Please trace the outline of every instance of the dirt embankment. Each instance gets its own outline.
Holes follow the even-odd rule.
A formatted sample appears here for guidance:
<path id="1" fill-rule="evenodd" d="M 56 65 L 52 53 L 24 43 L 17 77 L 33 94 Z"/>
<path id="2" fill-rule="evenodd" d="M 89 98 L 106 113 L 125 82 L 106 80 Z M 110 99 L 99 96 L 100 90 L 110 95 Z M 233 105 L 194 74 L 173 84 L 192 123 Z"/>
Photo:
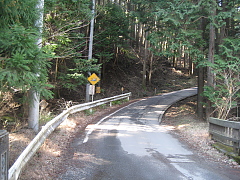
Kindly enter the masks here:
<path id="1" fill-rule="evenodd" d="M 68 156 L 67 151 L 71 142 L 76 135 L 76 134 L 83 133 L 85 128 L 88 124 L 95 123 L 100 119 L 106 115 L 111 113 L 121 107 L 127 104 L 133 101 L 123 104 L 110 107 L 105 106 L 94 109 L 92 114 L 88 111 L 76 113 L 72 115 L 67 119 L 51 134 L 38 151 L 33 157 L 27 164 L 24 169 L 19 179 L 22 180 L 29 180 L 29 176 L 33 180 L 51 180 L 57 177 L 59 173 L 61 173 L 64 171 L 63 166 Z M 35 136 L 35 133 L 31 129 L 23 128 L 15 132 L 9 134 L 10 144 L 10 168 L 18 157 Z"/>
<path id="2" fill-rule="evenodd" d="M 215 142 L 211 140 L 208 132 L 209 128 L 208 123 L 198 118 L 195 113 L 196 111 L 196 97 L 191 97 L 179 102 L 175 103 L 172 107 L 168 109 L 162 121 L 162 125 L 172 126 L 173 131 L 171 133 L 178 136 L 182 140 L 186 142 L 193 150 L 197 151 L 199 155 L 212 161 L 218 162 L 235 168 L 240 168 L 240 165 L 232 159 L 220 152 L 211 145 Z"/>

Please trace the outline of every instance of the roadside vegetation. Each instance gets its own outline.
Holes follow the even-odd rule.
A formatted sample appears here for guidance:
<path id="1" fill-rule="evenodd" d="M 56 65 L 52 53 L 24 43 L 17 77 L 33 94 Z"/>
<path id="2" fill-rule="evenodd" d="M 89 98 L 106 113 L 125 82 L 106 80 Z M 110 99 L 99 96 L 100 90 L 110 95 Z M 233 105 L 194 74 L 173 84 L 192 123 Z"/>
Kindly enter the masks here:
<path id="1" fill-rule="evenodd" d="M 101 79 L 96 86 L 100 88 L 100 93 L 95 95 L 93 99 L 99 99 L 127 92 L 132 92 L 132 99 L 136 99 L 181 89 L 198 86 L 198 94 L 194 111 L 198 118 L 206 123 L 209 116 L 239 121 L 240 111 L 239 107 L 240 97 L 240 46 L 239 42 L 240 32 L 240 0 L 191 0 L 187 1 L 177 0 L 158 1 L 136 0 L 124 1 L 116 0 L 112 1 L 100 0 L 95 3 L 95 14 L 92 14 L 92 1 L 86 0 L 45 0 L 43 10 L 39 5 L 43 0 L 1 0 L 0 6 L 0 129 L 5 129 L 12 133 L 10 150 L 14 157 L 18 154 L 22 143 L 27 143 L 35 134 L 28 127 L 30 120 L 29 115 L 32 109 L 32 102 L 36 100 L 39 105 L 39 123 L 40 127 L 63 110 L 73 105 L 85 102 L 87 78 L 92 73 L 96 73 Z M 94 29 L 93 50 L 92 58 L 89 58 L 89 50 L 91 21 L 94 17 Z M 89 116 L 83 116 L 89 124 L 89 118 L 95 114 L 95 110 L 84 112 Z M 75 123 L 74 127 L 84 127 L 81 121 Z M 34 92 L 37 97 L 35 99 L 30 95 Z M 38 26 L 40 21 L 43 27 Z"/>

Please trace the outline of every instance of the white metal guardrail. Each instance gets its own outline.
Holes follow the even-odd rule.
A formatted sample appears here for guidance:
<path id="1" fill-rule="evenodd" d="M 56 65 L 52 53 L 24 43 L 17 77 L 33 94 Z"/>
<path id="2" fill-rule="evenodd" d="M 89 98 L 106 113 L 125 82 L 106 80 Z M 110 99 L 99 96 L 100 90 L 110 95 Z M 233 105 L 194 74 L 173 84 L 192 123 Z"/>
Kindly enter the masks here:
<path id="1" fill-rule="evenodd" d="M 127 98 L 129 101 L 130 95 L 131 97 L 131 92 L 127 93 L 116 96 L 111 97 L 98 100 L 91 102 L 86 103 L 73 106 L 64 111 L 60 114 L 47 123 L 30 143 L 18 158 L 9 170 L 8 177 L 9 180 L 17 180 L 23 168 L 26 164 L 37 151 L 44 142 L 49 135 L 66 119 L 69 115 L 74 113 L 92 108 L 103 104 L 110 103 L 114 101 Z"/>

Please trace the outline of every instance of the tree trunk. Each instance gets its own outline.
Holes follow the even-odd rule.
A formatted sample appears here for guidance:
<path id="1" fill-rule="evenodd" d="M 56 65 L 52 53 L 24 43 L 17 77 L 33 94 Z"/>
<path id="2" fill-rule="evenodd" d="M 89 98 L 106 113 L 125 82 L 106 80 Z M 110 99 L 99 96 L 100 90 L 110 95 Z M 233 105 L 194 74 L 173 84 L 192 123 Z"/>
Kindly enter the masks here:
<path id="1" fill-rule="evenodd" d="M 213 1 L 213 9 L 211 14 L 212 22 L 210 24 L 210 32 L 209 43 L 209 47 L 208 60 L 212 65 L 214 62 L 215 46 L 215 34 L 214 19 L 216 15 L 215 1 L 214 3 Z M 214 87 L 214 74 L 211 67 L 207 67 L 207 85 L 213 87 Z M 206 114 L 206 116 L 208 119 L 211 113 L 211 103 L 209 100 L 208 103 Z"/>
<path id="2" fill-rule="evenodd" d="M 224 20 L 226 21 L 226 24 L 224 24 L 220 27 L 219 32 L 218 34 L 217 32 L 217 41 L 216 52 L 218 55 L 219 51 L 219 44 L 220 46 L 223 42 L 223 40 L 226 36 L 226 26 L 228 19 Z M 223 12 L 227 12 L 227 10 L 226 5 L 227 5 L 226 1 L 222 0 L 221 3 L 222 10 Z"/>
<path id="3" fill-rule="evenodd" d="M 150 62 L 149 69 L 149 73 L 148 77 L 149 85 L 151 86 L 152 85 L 151 80 L 152 80 L 153 66 L 153 53 L 151 53 Z"/>
<path id="4" fill-rule="evenodd" d="M 189 75 L 192 75 L 193 73 L 193 65 L 192 58 L 189 54 Z"/>
<path id="5" fill-rule="evenodd" d="M 143 66 L 143 72 L 142 85 L 145 89 L 146 86 L 146 64 L 148 57 L 148 48 L 147 50 L 148 46 L 148 39 L 147 41 L 148 32 L 145 32 L 145 42 L 144 40 L 145 47 L 144 51 Z"/>
<path id="6" fill-rule="evenodd" d="M 198 86 L 197 103 L 197 114 L 199 118 L 204 119 L 204 108 L 203 106 L 204 98 L 202 94 L 204 91 L 204 76 L 205 68 L 200 66 L 199 68 L 198 66 Z M 206 27 L 206 20 L 205 18 L 201 18 L 201 22 L 199 27 L 199 30 L 203 31 L 202 32 L 202 38 L 204 38 L 204 34 Z M 204 54 L 203 51 L 203 47 L 201 47 L 200 51 Z M 197 0 L 199 1 L 201 0 Z M 201 9 L 203 9 L 202 7 Z"/>
<path id="7" fill-rule="evenodd" d="M 202 94 L 204 90 L 204 69 L 203 67 L 199 67 L 198 70 L 198 87 L 197 102 L 197 113 L 198 117 L 202 119 L 204 118 L 203 105 L 203 98 Z"/>

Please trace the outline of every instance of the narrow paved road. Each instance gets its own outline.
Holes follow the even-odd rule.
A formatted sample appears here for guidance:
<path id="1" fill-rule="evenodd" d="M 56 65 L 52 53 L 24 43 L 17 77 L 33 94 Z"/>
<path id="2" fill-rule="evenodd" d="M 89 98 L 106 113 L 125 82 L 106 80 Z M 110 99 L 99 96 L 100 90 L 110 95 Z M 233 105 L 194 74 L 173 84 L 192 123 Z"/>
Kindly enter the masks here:
<path id="1" fill-rule="evenodd" d="M 86 136 L 76 138 L 72 145 L 73 152 L 72 156 L 71 163 L 66 163 L 67 171 L 59 176 L 58 180 L 192 180 L 240 180 L 240 171 L 225 167 L 220 167 L 216 163 L 208 162 L 203 158 L 198 156 L 185 145 L 181 143 L 178 139 L 169 134 L 169 129 L 165 126 L 159 125 L 159 120 L 168 106 L 174 102 L 189 96 L 196 95 L 197 88 L 192 88 L 149 98 L 139 101 L 128 106 L 101 120 L 98 124 L 94 125 L 88 126 L 86 130 Z"/>

